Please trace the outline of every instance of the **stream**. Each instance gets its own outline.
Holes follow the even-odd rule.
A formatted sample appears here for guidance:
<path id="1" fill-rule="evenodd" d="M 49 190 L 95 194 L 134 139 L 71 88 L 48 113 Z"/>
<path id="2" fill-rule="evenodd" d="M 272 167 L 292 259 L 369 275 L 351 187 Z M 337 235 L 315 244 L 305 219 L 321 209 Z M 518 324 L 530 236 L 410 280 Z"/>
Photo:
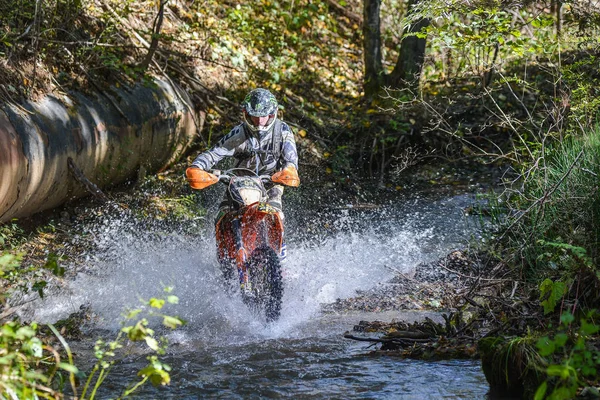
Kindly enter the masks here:
<path id="1" fill-rule="evenodd" d="M 489 388 L 478 361 L 427 362 L 369 355 L 368 343 L 345 340 L 342 335 L 361 320 L 381 320 L 404 319 L 412 322 L 427 317 L 442 320 L 436 313 L 407 312 L 322 314 L 321 305 L 354 296 L 357 290 L 366 290 L 385 283 L 398 272 L 410 275 L 420 263 L 430 262 L 465 243 L 467 239 L 478 234 L 478 221 L 464 215 L 463 210 L 475 202 L 473 194 L 463 194 L 443 198 L 409 197 L 397 202 L 366 207 L 332 206 L 301 212 L 302 204 L 286 204 L 288 257 L 284 264 L 284 292 L 282 316 L 276 323 L 268 324 L 251 314 L 238 296 L 226 294 L 217 265 L 211 220 L 199 219 L 196 223 L 206 225 L 205 236 L 192 236 L 186 233 L 145 229 L 125 218 L 113 217 L 90 229 L 98 248 L 88 256 L 87 265 L 61 295 L 49 297 L 36 306 L 35 319 L 42 322 L 56 320 L 78 310 L 82 304 L 88 304 L 97 316 L 90 338 L 72 345 L 83 370 L 93 363 L 93 343 L 97 337 L 111 338 L 117 334 L 123 309 L 138 307 L 139 301 L 161 294 L 164 286 L 174 286 L 173 293 L 179 297 L 179 304 L 165 306 L 164 313 L 182 317 L 188 322 L 184 327 L 173 331 L 162 330 L 158 321 L 154 327 L 168 338 L 170 346 L 163 360 L 172 367 L 171 385 L 157 388 L 145 384 L 133 397 L 143 399 L 187 399 L 208 398 L 389 399 L 484 399 Z M 145 355 L 135 350 L 116 365 L 100 390 L 99 398 L 114 398 L 135 381 L 135 375 L 146 363 Z"/>

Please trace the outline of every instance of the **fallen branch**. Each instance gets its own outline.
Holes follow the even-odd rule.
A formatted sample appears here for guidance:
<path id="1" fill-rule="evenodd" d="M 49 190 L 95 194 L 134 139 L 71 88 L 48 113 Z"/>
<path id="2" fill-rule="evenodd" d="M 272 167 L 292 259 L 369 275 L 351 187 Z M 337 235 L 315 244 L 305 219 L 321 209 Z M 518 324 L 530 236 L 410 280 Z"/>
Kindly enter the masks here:
<path id="1" fill-rule="evenodd" d="M 142 70 L 147 70 L 149 66 L 158 47 L 160 35 L 161 30 L 164 16 L 164 11 L 166 3 L 170 0 L 162 0 L 159 5 L 159 10 L 154 24 L 151 43 L 150 43 L 147 54 L 144 60 L 141 65 Z"/>
<path id="2" fill-rule="evenodd" d="M 72 158 L 70 156 L 67 161 L 70 170 L 74 178 L 80 183 L 95 197 L 103 202 L 109 202 L 110 199 L 102 192 L 100 188 L 88 179 L 83 173 L 75 164 Z"/>
<path id="3" fill-rule="evenodd" d="M 349 334 L 344 334 L 344 338 L 358 341 L 362 341 L 374 343 L 396 343 L 400 344 L 415 343 L 426 343 L 431 342 L 433 338 L 429 339 L 404 338 L 368 338 L 356 336 Z"/>
<path id="4" fill-rule="evenodd" d="M 326 4 L 327 2 L 332 8 L 360 26 L 363 22 L 363 20 L 361 16 L 347 9 L 334 0 L 326 0 Z"/>

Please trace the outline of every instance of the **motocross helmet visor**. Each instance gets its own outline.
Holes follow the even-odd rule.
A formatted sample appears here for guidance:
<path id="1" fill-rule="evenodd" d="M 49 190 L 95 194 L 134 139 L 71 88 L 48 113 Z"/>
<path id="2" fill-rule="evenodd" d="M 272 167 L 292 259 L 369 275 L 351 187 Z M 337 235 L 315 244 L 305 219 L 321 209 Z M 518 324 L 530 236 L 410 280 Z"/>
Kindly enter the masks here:
<path id="1" fill-rule="evenodd" d="M 275 113 L 264 116 L 254 116 L 250 115 L 246 116 L 246 118 L 249 124 L 250 124 L 255 128 L 259 129 L 271 126 L 276 117 Z"/>

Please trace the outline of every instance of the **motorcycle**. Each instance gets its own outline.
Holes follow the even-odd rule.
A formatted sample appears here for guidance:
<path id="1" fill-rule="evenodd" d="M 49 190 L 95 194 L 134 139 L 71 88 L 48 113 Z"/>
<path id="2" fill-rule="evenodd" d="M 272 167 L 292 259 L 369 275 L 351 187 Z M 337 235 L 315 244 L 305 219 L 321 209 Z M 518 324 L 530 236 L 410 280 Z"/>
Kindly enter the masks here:
<path id="1" fill-rule="evenodd" d="M 299 185 L 299 179 L 295 168 L 289 167 L 270 176 L 257 174 L 253 171 L 242 168 L 234 168 L 223 172 L 215 170 L 211 173 L 195 168 L 188 168 L 185 173 L 191 187 L 195 189 L 203 189 L 217 182 L 226 183 L 229 197 L 234 203 L 233 210 L 220 217 L 215 226 L 218 259 L 226 279 L 231 278 L 237 270 L 242 300 L 252 309 L 264 315 L 268 323 L 276 320 L 280 317 L 283 292 L 283 286 L 279 256 L 282 250 L 284 229 L 282 219 L 278 210 L 266 203 L 267 195 L 264 183 L 269 181 L 294 187 Z"/>

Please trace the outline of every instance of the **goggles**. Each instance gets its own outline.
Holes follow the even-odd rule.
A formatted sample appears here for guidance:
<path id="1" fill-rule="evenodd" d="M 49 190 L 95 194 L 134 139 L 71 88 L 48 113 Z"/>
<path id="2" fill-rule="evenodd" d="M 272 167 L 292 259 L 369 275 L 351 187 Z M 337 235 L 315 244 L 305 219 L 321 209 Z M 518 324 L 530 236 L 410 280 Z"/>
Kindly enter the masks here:
<path id="1" fill-rule="evenodd" d="M 246 119 L 246 121 L 252 125 L 254 127 L 258 129 L 268 127 L 271 125 L 277 115 L 273 114 L 275 113 L 264 116 L 255 116 L 249 115 L 245 110 L 244 112 Z"/>

